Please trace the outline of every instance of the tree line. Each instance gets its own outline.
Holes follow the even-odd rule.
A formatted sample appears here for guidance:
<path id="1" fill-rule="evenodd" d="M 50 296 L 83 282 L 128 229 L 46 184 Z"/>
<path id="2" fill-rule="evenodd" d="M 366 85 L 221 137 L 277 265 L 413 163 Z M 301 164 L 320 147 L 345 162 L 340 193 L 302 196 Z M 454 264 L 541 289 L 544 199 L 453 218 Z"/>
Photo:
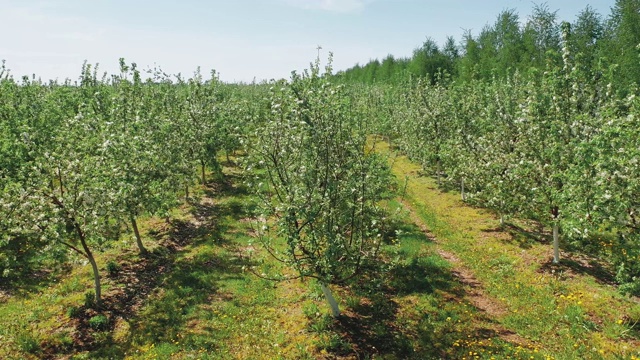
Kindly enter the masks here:
<path id="1" fill-rule="evenodd" d="M 420 47 L 415 48 L 411 57 L 399 59 L 390 54 L 382 60 L 374 59 L 363 65 L 358 64 L 336 75 L 348 82 L 370 83 L 396 83 L 410 77 L 424 77 L 435 83 L 440 73 L 446 73 L 454 78 L 466 81 L 491 79 L 495 77 L 505 77 L 516 72 L 525 73 L 532 68 L 544 70 L 548 61 L 561 66 L 560 56 L 548 56 L 561 53 L 561 23 L 557 13 L 545 4 L 534 5 L 531 15 L 523 20 L 515 10 L 506 10 L 500 13 L 493 24 L 487 24 L 478 35 L 466 30 L 459 43 L 450 35 L 441 47 L 429 36 Z M 571 36 L 567 44 L 573 54 L 579 54 L 583 58 L 580 64 L 594 76 L 598 76 L 595 71 L 599 64 L 615 65 L 619 68 L 613 81 L 623 88 L 640 81 L 640 64 L 637 59 L 640 41 L 640 0 L 617 0 L 608 16 L 603 16 L 587 5 L 570 24 Z"/>

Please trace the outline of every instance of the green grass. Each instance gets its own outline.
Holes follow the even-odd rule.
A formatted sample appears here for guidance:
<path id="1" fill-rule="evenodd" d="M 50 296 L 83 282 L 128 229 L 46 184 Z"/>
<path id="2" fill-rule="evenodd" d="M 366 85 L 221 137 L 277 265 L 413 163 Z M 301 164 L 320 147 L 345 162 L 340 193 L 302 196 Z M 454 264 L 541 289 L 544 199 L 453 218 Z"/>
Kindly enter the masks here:
<path id="1" fill-rule="evenodd" d="M 394 159 L 393 170 L 399 179 L 407 179 L 406 198 L 415 220 L 426 225 L 439 241 L 439 247 L 456 255 L 464 266 L 472 271 L 491 300 L 505 307 L 507 311 L 505 315 L 494 318 L 498 323 L 538 347 L 545 356 L 558 359 L 595 358 L 631 358 L 640 356 L 640 342 L 637 335 L 631 336 L 629 319 L 638 319 L 639 304 L 620 294 L 612 285 L 599 283 L 597 279 L 587 273 L 575 272 L 566 259 L 556 269 L 548 266 L 551 255 L 550 245 L 528 239 L 524 244 L 520 234 L 511 234 L 498 228 L 498 219 L 488 211 L 473 208 L 461 203 L 459 195 L 438 190 L 433 179 L 420 176 L 420 167 L 401 156 Z M 387 144 L 379 143 L 377 148 L 383 152 L 389 152 Z"/>
<path id="2" fill-rule="evenodd" d="M 383 263 L 367 264 L 361 276 L 348 283 L 332 288 L 344 314 L 336 320 L 331 317 L 318 283 L 309 279 L 274 283 L 254 275 L 249 268 L 288 272 L 263 252 L 253 236 L 251 214 L 255 201 L 241 184 L 236 168 L 225 168 L 227 183 L 191 189 L 193 199 L 172 212 L 170 223 L 152 217 L 138 222 L 151 255 L 141 259 L 129 234 L 97 255 L 103 276 L 105 309 L 98 311 L 85 307 L 85 295 L 92 287 L 91 269 L 80 261 L 59 274 L 15 293 L 0 306 L 0 359 L 37 359 L 43 357 L 82 359 L 316 359 L 321 358 L 428 359 L 519 359 L 632 358 L 639 342 L 634 320 L 640 318 L 640 307 L 586 274 L 566 274 L 560 266 L 553 274 L 542 267 L 549 253 L 548 246 L 529 240 L 525 249 L 508 234 L 495 230 L 497 220 L 490 213 L 462 205 L 453 194 L 442 194 L 430 179 L 418 176 L 417 167 L 400 157 L 393 162 L 399 179 L 408 179 L 404 201 L 394 199 L 386 204 L 392 211 L 391 223 L 398 236 L 386 240 Z M 496 315 L 477 306 L 476 289 L 455 277 L 460 265 L 472 272 L 485 299 L 505 311 Z M 451 263 L 439 256 L 443 250 L 455 255 L 460 263 Z M 435 238 L 435 242 L 423 232 L 425 226 Z"/>
<path id="3" fill-rule="evenodd" d="M 138 258 L 132 241 L 126 237 L 96 256 L 102 271 L 104 310 L 95 311 L 85 306 L 85 294 L 91 289 L 92 279 L 89 267 L 80 263 L 56 282 L 50 282 L 22 295 L 14 295 L 0 305 L 0 358 L 38 358 L 44 355 L 52 356 L 70 355 L 77 359 L 118 358 L 144 359 L 149 358 L 228 358 L 260 356 L 267 358 L 295 358 L 313 349 L 313 337 L 287 336 L 288 332 L 304 329 L 303 315 L 289 317 L 287 312 L 302 306 L 299 297 L 284 293 L 270 281 L 259 279 L 243 269 L 250 264 L 240 250 L 252 241 L 248 234 L 252 223 L 245 221 L 250 215 L 252 200 L 241 185 L 235 170 L 229 169 L 230 184 L 192 189 L 192 201 L 173 211 L 170 226 L 160 219 L 140 220 L 140 229 L 145 235 L 144 240 L 152 254 L 148 259 Z M 206 196 L 214 200 L 209 203 L 198 204 L 198 199 Z"/>

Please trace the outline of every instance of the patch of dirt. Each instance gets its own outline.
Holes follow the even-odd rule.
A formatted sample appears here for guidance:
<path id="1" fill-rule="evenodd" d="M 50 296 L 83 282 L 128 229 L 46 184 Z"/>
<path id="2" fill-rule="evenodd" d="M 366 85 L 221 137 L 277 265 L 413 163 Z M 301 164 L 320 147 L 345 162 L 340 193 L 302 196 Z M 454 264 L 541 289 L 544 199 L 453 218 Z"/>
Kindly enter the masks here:
<path id="1" fill-rule="evenodd" d="M 492 317 L 501 317 L 508 313 L 507 309 L 484 294 L 483 288 L 482 284 L 478 281 L 470 270 L 461 265 L 460 260 L 453 254 L 441 249 L 437 249 L 438 254 L 453 265 L 452 274 L 461 283 L 465 286 L 465 292 L 467 300 L 477 308 Z"/>

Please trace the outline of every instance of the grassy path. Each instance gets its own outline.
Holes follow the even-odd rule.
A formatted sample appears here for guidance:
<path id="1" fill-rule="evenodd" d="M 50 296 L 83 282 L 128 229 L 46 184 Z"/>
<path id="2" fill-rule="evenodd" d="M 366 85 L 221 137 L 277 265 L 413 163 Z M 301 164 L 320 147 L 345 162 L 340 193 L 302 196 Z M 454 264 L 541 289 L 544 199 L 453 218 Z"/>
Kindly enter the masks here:
<path id="1" fill-rule="evenodd" d="M 403 156 L 393 156 L 392 161 L 393 171 L 403 187 L 406 181 L 405 205 L 415 222 L 434 239 L 438 253 L 452 264 L 454 273 L 469 287 L 473 288 L 469 300 L 497 322 L 498 326 L 513 334 L 511 341 L 535 344 L 546 357 L 560 359 L 640 358 L 640 327 L 637 323 L 640 318 L 640 306 L 637 300 L 620 295 L 606 276 L 593 276 L 603 274 L 598 264 L 585 259 L 579 255 L 566 252 L 562 254 L 566 259 L 558 266 L 552 266 L 550 262 L 552 251 L 549 244 L 539 242 L 525 231 L 501 230 L 497 218 L 488 211 L 470 207 L 461 201 L 458 194 L 441 192 L 436 186 L 435 180 L 419 175 L 421 168 Z M 390 154 L 389 144 L 381 142 L 376 144 L 378 152 Z"/>

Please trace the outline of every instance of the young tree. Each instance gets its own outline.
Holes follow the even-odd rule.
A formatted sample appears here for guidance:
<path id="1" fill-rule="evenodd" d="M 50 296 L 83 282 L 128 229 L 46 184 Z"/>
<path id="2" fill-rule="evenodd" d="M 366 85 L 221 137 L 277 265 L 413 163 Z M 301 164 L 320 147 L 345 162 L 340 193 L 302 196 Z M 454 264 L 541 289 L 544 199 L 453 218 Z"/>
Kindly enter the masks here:
<path id="1" fill-rule="evenodd" d="M 367 149 L 367 123 L 354 108 L 343 87 L 332 84 L 330 80 L 330 64 L 321 76 L 318 60 L 310 71 L 299 75 L 294 73 L 289 83 L 284 82 L 272 83 L 270 111 L 265 122 L 248 143 L 252 166 L 258 171 L 255 187 L 262 199 L 262 217 L 275 223 L 261 237 L 265 249 L 275 258 L 294 269 L 300 277 L 312 277 L 318 279 L 335 316 L 339 316 L 339 309 L 329 289 L 329 284 L 337 284 L 358 275 L 363 265 L 377 259 L 381 243 L 381 227 L 384 221 L 384 213 L 377 204 L 385 194 L 390 181 L 389 172 L 383 160 Z"/>

